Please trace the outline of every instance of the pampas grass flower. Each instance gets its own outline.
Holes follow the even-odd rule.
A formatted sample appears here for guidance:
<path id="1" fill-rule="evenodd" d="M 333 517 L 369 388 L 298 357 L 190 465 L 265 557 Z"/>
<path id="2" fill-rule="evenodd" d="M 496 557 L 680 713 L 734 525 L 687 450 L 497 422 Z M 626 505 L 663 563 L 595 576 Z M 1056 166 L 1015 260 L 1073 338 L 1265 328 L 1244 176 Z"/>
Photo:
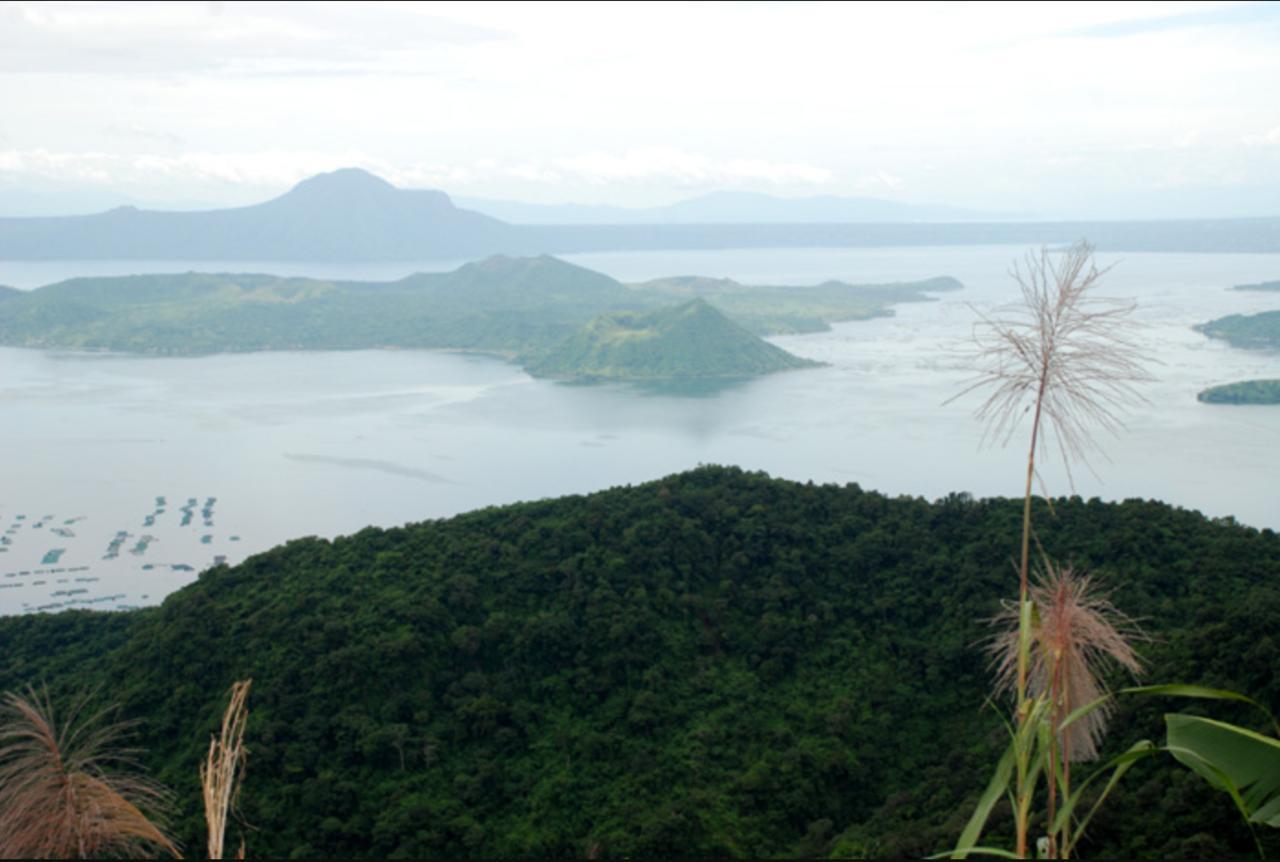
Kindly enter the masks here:
<path id="1" fill-rule="evenodd" d="M 105 721 L 105 710 L 85 716 L 86 695 L 69 710 L 62 724 L 57 721 L 47 693 L 29 688 L 25 696 L 7 692 L 0 701 L 0 858 L 89 858 L 138 856 L 152 858 L 163 852 L 178 858 L 178 847 L 141 809 L 165 810 L 170 796 L 161 786 L 141 775 L 133 751 L 119 746 L 130 724 Z"/>
<path id="2" fill-rule="evenodd" d="M 1136 675 L 1143 669 L 1131 643 L 1142 636 L 1135 623 L 1115 608 L 1088 573 L 1045 560 L 1039 568 L 1029 595 L 1036 611 L 1032 619 L 1032 646 L 1028 679 L 1029 696 L 1049 696 L 1055 727 L 1074 711 L 1106 695 L 1103 677 L 1114 665 Z M 1095 759 L 1110 715 L 1110 700 L 1066 728 L 1059 736 L 1063 761 L 1086 761 Z M 1017 608 L 1007 606 L 993 621 L 1004 629 L 992 639 L 991 650 L 998 685 L 1003 689 L 1013 689 L 1017 677 L 1019 633 Z"/>

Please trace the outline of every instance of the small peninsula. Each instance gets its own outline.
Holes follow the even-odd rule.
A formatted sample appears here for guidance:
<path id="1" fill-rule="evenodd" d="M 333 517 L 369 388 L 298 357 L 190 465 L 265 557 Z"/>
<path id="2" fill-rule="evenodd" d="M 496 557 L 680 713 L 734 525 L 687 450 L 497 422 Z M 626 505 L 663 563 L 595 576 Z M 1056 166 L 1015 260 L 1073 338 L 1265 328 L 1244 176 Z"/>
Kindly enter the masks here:
<path id="1" fill-rule="evenodd" d="M 1249 349 L 1280 349 L 1280 311 L 1268 311 L 1250 315 L 1230 315 L 1193 327 L 1198 331 L 1209 337 L 1225 340 L 1233 347 Z"/>
<path id="2" fill-rule="evenodd" d="M 1248 284 L 1236 285 L 1230 289 L 1236 291 L 1257 292 L 1280 292 L 1280 280 L 1268 281 Z"/>
<path id="3" fill-rule="evenodd" d="M 544 354 L 525 363 L 526 371 L 535 376 L 580 380 L 669 380 L 742 378 L 815 366 L 821 364 L 800 358 L 764 341 L 720 312 L 700 297 L 684 303 L 644 312 L 619 312 L 599 316 L 571 337 Z"/>
<path id="4" fill-rule="evenodd" d="M 1264 405 L 1280 404 L 1280 379 L 1263 379 L 1236 382 L 1211 387 L 1200 392 L 1196 399 L 1204 403 L 1221 404 L 1241 404 Z"/>

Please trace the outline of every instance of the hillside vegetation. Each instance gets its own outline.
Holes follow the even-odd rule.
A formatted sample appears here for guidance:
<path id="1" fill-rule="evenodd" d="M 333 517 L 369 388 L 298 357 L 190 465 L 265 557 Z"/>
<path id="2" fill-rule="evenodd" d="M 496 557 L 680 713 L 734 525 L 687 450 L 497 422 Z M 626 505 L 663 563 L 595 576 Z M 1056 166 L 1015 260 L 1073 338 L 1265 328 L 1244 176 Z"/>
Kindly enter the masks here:
<path id="1" fill-rule="evenodd" d="M 380 348 L 472 350 L 515 358 L 552 376 L 572 376 L 563 363 L 554 370 L 545 358 L 554 348 L 559 356 L 581 356 L 582 328 L 599 315 L 635 313 L 683 303 L 690 298 L 678 279 L 629 288 L 607 276 L 551 257 L 519 258 L 496 256 L 443 273 L 421 273 L 390 283 L 335 281 L 256 274 L 191 273 L 72 279 L 31 291 L 0 292 L 0 344 L 9 346 L 184 355 L 271 350 L 334 350 Z M 929 300 L 925 291 L 958 289 L 955 279 L 937 278 L 915 283 L 861 286 L 835 283 L 809 288 L 731 286 L 708 293 L 707 301 L 756 332 L 811 331 L 825 328 L 833 321 L 889 314 L 894 302 Z M 693 379 L 742 376 L 809 365 L 727 322 L 713 326 L 676 327 L 649 346 L 669 352 L 670 356 L 636 355 L 632 360 L 616 353 L 585 376 L 644 379 L 675 374 Z M 706 336 L 705 346 L 680 340 Z"/>
<path id="2" fill-rule="evenodd" d="M 805 485 L 711 466 L 635 487 L 497 508 L 391 530 L 368 529 L 338 540 L 300 539 L 229 568 L 214 568 L 155 608 L 112 614 L 77 612 L 0 620 L 0 690 L 48 680 L 56 698 L 92 685 L 142 722 L 138 738 L 154 775 L 176 788 L 182 809 L 176 825 L 189 853 L 203 845 L 196 772 L 232 680 L 254 678 L 242 807 L 250 856 L 507 857 L 917 856 L 950 848 L 1006 739 L 997 714 L 982 707 L 989 676 L 977 642 L 1009 589 L 1009 554 L 1020 525 L 1020 502 L 954 496 L 932 503 L 845 487 Z M 1119 608 L 1139 618 L 1153 640 L 1142 648 L 1151 680 L 1194 682 L 1237 689 L 1279 708 L 1280 537 L 1153 502 L 1105 503 L 1072 498 L 1037 516 L 1038 532 L 1048 551 L 1067 553 L 1105 579 Z M 1156 761 L 1135 767 L 1092 824 L 1083 855 L 1171 858 L 1250 855 L 1254 848 L 1230 803 L 1181 766 Z M 1112 749 L 1160 734 L 1166 702 L 1126 702 L 1109 736 Z M 1217 716 L 1250 724 L 1254 716 L 1214 707 Z"/>
<path id="3" fill-rule="evenodd" d="M 815 366 L 820 363 L 802 359 L 764 341 L 726 317 L 701 298 L 647 312 L 625 312 L 602 315 L 546 353 L 526 363 L 527 371 L 537 376 L 584 379 L 649 380 L 741 378 Z"/>
<path id="4" fill-rule="evenodd" d="M 962 289 L 963 285 L 952 277 L 937 277 L 918 282 L 874 285 L 854 285 L 838 281 L 829 281 L 813 286 L 791 286 L 743 285 L 733 280 L 687 276 L 657 279 L 632 286 L 639 291 L 682 298 L 700 297 L 757 335 L 794 334 L 828 331 L 832 322 L 860 320 L 892 314 L 891 304 L 904 302 L 935 301 L 930 294 Z"/>
<path id="5" fill-rule="evenodd" d="M 1275 280 L 1234 286 L 1231 290 L 1241 291 L 1264 292 L 1271 292 L 1280 291 L 1280 280 Z"/>

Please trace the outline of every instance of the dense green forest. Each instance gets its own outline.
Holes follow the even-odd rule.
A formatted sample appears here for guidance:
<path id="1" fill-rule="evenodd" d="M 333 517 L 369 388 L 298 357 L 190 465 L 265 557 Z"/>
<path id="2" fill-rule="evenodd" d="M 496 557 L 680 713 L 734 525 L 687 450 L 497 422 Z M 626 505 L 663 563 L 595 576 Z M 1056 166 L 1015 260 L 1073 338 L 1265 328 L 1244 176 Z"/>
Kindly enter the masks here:
<path id="1" fill-rule="evenodd" d="M 1280 311 L 1269 311 L 1250 315 L 1230 315 L 1196 326 L 1195 329 L 1210 337 L 1226 340 L 1231 346 L 1239 348 L 1268 349 L 1280 348 Z"/>
<path id="2" fill-rule="evenodd" d="M 15 295 L 0 305 L 0 344 L 19 347 L 100 350 L 169 355 L 270 350 L 333 350 L 378 348 L 447 349 L 491 352 L 528 363 L 560 344 L 597 316 L 613 312 L 636 312 L 682 303 L 689 298 L 664 282 L 629 288 L 608 276 L 543 255 L 536 258 L 493 257 L 446 273 L 421 273 L 390 283 L 347 282 L 253 274 L 194 273 L 74 279 Z M 757 333 L 826 329 L 830 322 L 888 314 L 894 302 L 929 300 L 925 291 L 958 289 L 955 279 L 939 278 L 916 283 L 859 286 L 833 282 L 813 288 L 743 287 L 706 299 Z"/>
<path id="3" fill-rule="evenodd" d="M 1237 382 L 1211 387 L 1197 394 L 1198 400 L 1208 403 L 1227 404 L 1280 404 L 1280 379 L 1263 379 Z"/>
<path id="4" fill-rule="evenodd" d="M 706 467 L 634 487 L 478 511 L 453 518 L 327 540 L 304 538 L 201 577 L 154 608 L 125 613 L 72 612 L 0 620 L 0 690 L 47 681 L 56 699 L 90 686 L 141 722 L 137 738 L 154 775 L 178 791 L 178 832 L 190 853 L 203 845 L 197 767 L 233 679 L 254 678 L 242 812 L 250 856 L 652 857 L 922 855 L 951 847 L 1006 741 L 997 713 L 983 706 L 990 680 L 979 644 L 1001 600 L 1017 590 L 1011 563 L 1019 533 L 1021 501 L 891 498 L 856 487 L 794 483 L 730 468 Z M 1141 646 L 1150 681 L 1183 681 L 1236 689 L 1280 708 L 1280 536 L 1154 502 L 1061 499 L 1036 515 L 1039 535 L 1049 553 L 1093 569 L 1152 638 Z M 1228 800 L 1170 759 L 1136 766 L 1093 823 L 1081 851 L 1085 856 L 1170 858 L 1250 855 L 1254 845 Z M 1163 734 L 1161 714 L 1187 705 L 1138 700 L 1124 703 L 1109 735 L 1111 750 Z M 1253 726 L 1256 716 L 1212 704 L 1211 714 Z M 997 808 L 991 841 L 999 841 L 1010 819 Z"/>
<path id="5" fill-rule="evenodd" d="M 557 346 L 525 364 L 528 372 L 536 376 L 581 379 L 647 380 L 742 378 L 815 366 L 820 363 L 802 359 L 762 340 L 718 311 L 700 297 L 676 306 L 666 306 L 649 312 L 616 312 L 598 317 Z"/>

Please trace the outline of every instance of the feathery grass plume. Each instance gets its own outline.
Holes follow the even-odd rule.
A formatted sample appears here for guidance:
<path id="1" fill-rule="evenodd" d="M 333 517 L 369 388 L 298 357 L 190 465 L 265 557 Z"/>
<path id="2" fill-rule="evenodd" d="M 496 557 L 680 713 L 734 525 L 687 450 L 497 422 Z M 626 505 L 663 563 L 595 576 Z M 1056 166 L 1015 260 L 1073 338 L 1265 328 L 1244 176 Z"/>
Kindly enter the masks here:
<path id="1" fill-rule="evenodd" d="M 1087 453 L 1094 446 L 1093 425 L 1115 432 L 1121 428 L 1119 414 L 1132 403 L 1143 400 L 1133 384 L 1151 379 L 1139 361 L 1144 357 L 1132 336 L 1132 304 L 1093 296 L 1092 291 L 1108 269 L 1097 269 L 1090 244 L 1081 241 L 1055 257 L 1044 247 L 1011 271 L 1020 288 L 1021 301 L 980 319 L 973 329 L 977 375 L 949 402 L 979 389 L 989 392 L 975 414 L 986 426 L 983 443 L 996 439 L 1006 445 L 1026 413 L 1032 414 L 1025 480 L 1019 566 L 1019 601 L 1013 616 L 1017 623 L 1009 654 L 1015 692 L 1015 721 L 1020 729 L 1035 716 L 1048 721 L 1047 694 L 1028 696 L 1028 673 L 1036 637 L 1032 630 L 1037 604 L 1031 600 L 1029 586 L 1033 489 L 1039 476 L 1036 457 L 1049 455 L 1051 435 L 1073 485 L 1071 461 L 1078 458 L 1088 466 Z M 1014 734 L 1016 753 L 1013 762 L 1016 856 L 1027 856 L 1029 820 L 1037 777 L 1033 763 L 1034 735 L 1020 732 Z M 1048 785 L 1051 824 L 1057 791 L 1056 765 L 1060 762 L 1056 734 L 1051 734 Z M 1067 686 L 1082 680 L 1060 679 Z M 1069 790 L 1069 766 L 1063 786 Z M 1050 835 L 1050 853 L 1056 852 Z"/>
<path id="2" fill-rule="evenodd" d="M 208 859 L 222 859 L 227 817 L 237 799 L 247 753 L 243 741 L 248 714 L 246 702 L 252 679 L 233 683 L 229 704 L 223 716 L 220 736 L 211 738 L 207 759 L 201 766 L 200 771 L 208 833 Z M 243 840 L 237 858 L 244 858 Z"/>
<path id="3" fill-rule="evenodd" d="M 154 857 L 162 852 L 179 857 L 177 845 L 142 810 L 143 806 L 155 813 L 169 808 L 170 794 L 159 785 L 140 774 L 135 751 L 119 746 L 131 723 L 105 721 L 106 709 L 86 716 L 89 695 L 82 696 L 71 708 L 61 725 L 57 721 L 47 693 L 29 687 L 25 696 L 6 691 L 0 703 L 0 858 L 43 858 Z"/>
<path id="4" fill-rule="evenodd" d="M 1037 611 L 1032 622 L 1033 648 L 1031 652 L 1028 685 L 1030 697 L 1048 696 L 1054 728 L 1077 709 L 1100 699 L 1107 693 L 1102 678 L 1110 662 L 1136 675 L 1143 670 L 1131 642 L 1141 636 L 1134 622 L 1114 607 L 1089 574 L 1045 560 L 1029 593 Z M 1113 703 L 1109 700 L 1058 734 L 1064 763 L 1095 760 Z M 1016 681 L 1020 637 L 1018 610 L 1008 605 L 992 622 L 1005 628 L 992 639 L 990 646 L 998 688 L 1011 691 Z"/>
<path id="5" fill-rule="evenodd" d="M 1024 497 L 1024 520 L 1019 574 L 1021 599 L 1026 600 L 1030 552 L 1030 507 L 1038 457 L 1050 452 L 1049 434 L 1041 432 L 1046 421 L 1069 476 L 1072 459 L 1087 463 L 1088 451 L 1095 446 L 1091 424 L 1115 433 L 1121 428 L 1120 414 L 1131 404 L 1144 400 L 1133 384 L 1152 379 L 1141 363 L 1143 355 L 1132 335 L 1134 303 L 1093 296 L 1092 291 L 1110 268 L 1097 269 L 1091 244 L 1081 241 L 1068 248 L 1056 260 L 1046 247 L 1013 267 L 1012 275 L 1020 287 L 1021 300 L 989 317 L 981 314 L 973 333 L 978 372 L 968 385 L 946 403 L 981 389 L 989 392 L 975 414 L 986 426 L 984 442 L 1008 443 L 1025 413 L 1033 414 Z"/>

